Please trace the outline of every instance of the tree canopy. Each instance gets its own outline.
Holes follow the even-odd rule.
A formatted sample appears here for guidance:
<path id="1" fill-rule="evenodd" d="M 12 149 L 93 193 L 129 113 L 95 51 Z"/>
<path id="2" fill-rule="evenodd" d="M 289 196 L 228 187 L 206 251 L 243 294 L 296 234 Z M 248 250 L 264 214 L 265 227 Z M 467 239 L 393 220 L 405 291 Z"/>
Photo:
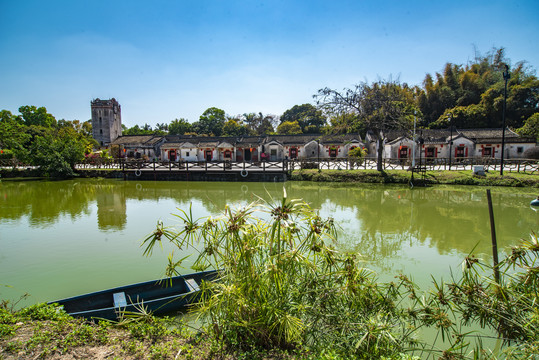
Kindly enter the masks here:
<path id="1" fill-rule="evenodd" d="M 221 109 L 215 107 L 211 107 L 204 111 L 204 113 L 200 116 L 199 121 L 194 123 L 193 126 L 194 131 L 200 134 L 205 134 L 209 135 L 218 136 L 222 135 L 223 131 L 223 127 L 226 121 L 225 111 Z"/>
<path id="2" fill-rule="evenodd" d="M 446 64 L 442 73 L 435 73 L 436 82 L 430 74 L 426 75 L 423 86 L 418 98 L 418 105 L 423 115 L 422 126 L 433 128 L 448 127 L 450 118 L 453 126 L 472 128 L 496 128 L 502 126 L 502 111 L 504 96 L 504 80 L 502 74 L 504 67 L 512 62 L 506 58 L 504 48 L 494 49 L 485 56 L 477 55 L 473 62 L 466 65 Z M 521 128 L 528 118 L 538 111 L 539 101 L 539 82 L 533 70 L 528 67 L 525 62 L 518 62 L 510 70 L 510 76 L 507 92 L 506 125 L 513 128 Z"/>
<path id="3" fill-rule="evenodd" d="M 78 120 L 69 121 L 62 119 L 57 122 L 53 115 L 47 113 L 46 107 L 22 106 L 18 109 L 22 115 L 14 115 L 6 110 L 0 111 L 0 148 L 9 150 L 16 161 L 31 165 L 38 166 L 43 174 L 54 177 L 70 177 L 75 175 L 75 165 L 84 159 L 85 153 L 89 152 L 98 145 L 92 137 L 91 121 L 82 122 Z"/>
<path id="4" fill-rule="evenodd" d="M 390 130 L 411 128 L 414 117 L 418 112 L 415 102 L 415 90 L 410 88 L 406 85 L 392 80 L 381 80 L 371 84 L 364 82 L 357 84 L 353 89 L 346 89 L 341 92 L 328 88 L 320 89 L 315 98 L 319 107 L 328 113 L 362 123 L 364 127 L 374 131 L 378 138 L 378 170 L 382 171 L 382 145 L 385 134 Z M 354 114 L 347 117 L 343 114 Z"/>
<path id="5" fill-rule="evenodd" d="M 302 133 L 321 133 L 322 128 L 326 123 L 327 120 L 322 111 L 318 109 L 312 104 L 304 104 L 300 105 L 296 105 L 289 109 L 284 112 L 280 119 L 281 124 L 286 122 L 291 123 L 296 122 L 300 127 Z"/>

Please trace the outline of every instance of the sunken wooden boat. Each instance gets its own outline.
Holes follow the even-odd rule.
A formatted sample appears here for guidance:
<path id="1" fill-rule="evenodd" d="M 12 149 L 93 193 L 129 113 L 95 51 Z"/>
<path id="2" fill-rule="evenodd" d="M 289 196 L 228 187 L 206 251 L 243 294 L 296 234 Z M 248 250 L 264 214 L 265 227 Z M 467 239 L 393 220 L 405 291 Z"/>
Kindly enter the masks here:
<path id="1" fill-rule="evenodd" d="M 116 320 L 127 314 L 141 312 L 141 308 L 156 315 L 168 313 L 185 309 L 189 305 L 198 300 L 200 293 L 200 287 L 203 281 L 214 281 L 217 277 L 217 270 L 207 271 L 139 283 L 86 294 L 50 302 L 48 304 L 59 304 L 69 314 L 75 317 Z"/>

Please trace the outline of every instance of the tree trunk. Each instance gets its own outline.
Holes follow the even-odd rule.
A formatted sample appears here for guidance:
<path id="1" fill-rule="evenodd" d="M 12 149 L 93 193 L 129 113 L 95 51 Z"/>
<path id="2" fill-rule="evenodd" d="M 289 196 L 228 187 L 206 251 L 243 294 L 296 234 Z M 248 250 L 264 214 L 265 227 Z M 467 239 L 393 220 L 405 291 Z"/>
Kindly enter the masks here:
<path id="1" fill-rule="evenodd" d="M 381 135 L 382 134 L 378 134 L 378 138 L 377 161 L 377 170 L 381 172 L 383 171 L 383 164 L 382 160 L 383 150 L 383 141 Z"/>

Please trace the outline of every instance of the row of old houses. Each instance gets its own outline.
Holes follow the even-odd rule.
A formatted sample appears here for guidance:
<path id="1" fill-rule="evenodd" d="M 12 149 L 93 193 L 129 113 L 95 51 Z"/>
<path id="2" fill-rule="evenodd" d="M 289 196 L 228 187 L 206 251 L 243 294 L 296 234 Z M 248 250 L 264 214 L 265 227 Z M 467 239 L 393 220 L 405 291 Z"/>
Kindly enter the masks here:
<path id="1" fill-rule="evenodd" d="M 136 158 L 159 159 L 163 161 L 272 161 L 299 159 L 311 159 L 346 158 L 350 150 L 357 147 L 365 148 L 368 157 L 375 158 L 377 153 L 378 137 L 369 131 L 363 140 L 358 134 L 330 135 L 311 134 L 299 135 L 278 135 L 226 137 L 136 135 L 118 137 L 111 144 L 122 157 Z M 501 158 L 502 129 L 423 129 L 416 132 L 415 136 L 408 131 L 393 131 L 383 135 L 383 158 L 404 160 L 414 157 L 431 159 L 480 157 Z M 512 131 L 506 128 L 504 142 L 504 158 L 522 158 L 526 150 L 536 146 L 535 139 L 521 137 Z"/>

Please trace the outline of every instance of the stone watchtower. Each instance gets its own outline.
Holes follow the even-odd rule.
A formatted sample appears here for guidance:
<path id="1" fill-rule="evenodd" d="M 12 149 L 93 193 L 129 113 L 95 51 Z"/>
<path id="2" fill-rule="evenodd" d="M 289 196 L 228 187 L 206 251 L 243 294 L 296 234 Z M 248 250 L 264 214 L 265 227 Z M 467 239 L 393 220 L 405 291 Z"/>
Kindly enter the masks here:
<path id="1" fill-rule="evenodd" d="M 122 135 L 121 116 L 121 107 L 115 98 L 108 100 L 102 100 L 98 98 L 91 101 L 92 125 L 93 138 L 102 146 L 108 146 L 117 138 Z"/>

